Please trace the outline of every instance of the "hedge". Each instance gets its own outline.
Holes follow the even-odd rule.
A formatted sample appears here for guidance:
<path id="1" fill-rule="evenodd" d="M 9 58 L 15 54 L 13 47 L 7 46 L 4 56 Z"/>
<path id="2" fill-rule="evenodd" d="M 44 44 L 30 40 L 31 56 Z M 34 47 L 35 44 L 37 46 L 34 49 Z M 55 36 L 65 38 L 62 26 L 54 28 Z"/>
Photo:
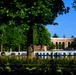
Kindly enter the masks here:
<path id="1" fill-rule="evenodd" d="M 30 58 L 29 56 L 28 60 L 26 56 L 22 58 L 19 56 L 14 56 L 16 55 L 13 56 L 0 56 L 0 75 L 12 75 L 10 74 L 15 75 L 33 75 L 31 74 L 36 75 L 40 75 L 41 74 L 46 75 L 50 75 L 48 74 L 53 75 L 76 75 L 76 59 L 68 59 L 70 60 L 62 58 L 58 59 L 49 59 L 35 58 L 37 57 Z"/>

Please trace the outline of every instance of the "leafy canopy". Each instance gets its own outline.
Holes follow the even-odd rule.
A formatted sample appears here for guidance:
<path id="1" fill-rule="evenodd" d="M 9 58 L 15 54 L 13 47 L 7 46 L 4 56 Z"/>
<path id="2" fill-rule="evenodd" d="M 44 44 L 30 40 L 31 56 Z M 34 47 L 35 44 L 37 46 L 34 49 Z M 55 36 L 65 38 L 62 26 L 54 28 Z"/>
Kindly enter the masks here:
<path id="1" fill-rule="evenodd" d="M 73 0 L 73 7 L 76 11 L 76 0 Z"/>
<path id="2" fill-rule="evenodd" d="M 58 35 L 55 33 L 53 36 L 53 38 L 58 38 Z"/>
<path id="3" fill-rule="evenodd" d="M 40 0 L 0 0 L 0 24 L 6 23 L 6 24 L 10 23 L 8 22 L 12 20 L 14 21 L 16 25 L 22 25 L 20 24 L 25 23 L 29 25 L 32 24 L 30 25 L 37 24 L 54 24 L 54 21 L 53 23 L 54 19 L 59 15 L 57 14 L 61 14 L 66 13 L 68 8 L 66 10 L 64 4 L 62 0 L 42 0 L 44 1 Z"/>
<path id="4" fill-rule="evenodd" d="M 34 27 L 37 29 L 34 29 L 34 34 L 33 41 L 34 39 L 34 44 L 39 45 L 49 45 L 51 41 L 50 40 L 50 34 L 44 25 L 37 25 L 37 27 Z"/>
<path id="5" fill-rule="evenodd" d="M 42 25 L 50 24 L 54 24 L 55 26 L 56 22 L 55 24 L 54 21 L 59 14 L 64 14 L 64 13 L 66 14 L 68 12 L 69 8 L 65 8 L 64 4 L 62 0 L 0 0 L 0 25 L 2 26 L 6 25 L 7 27 L 9 24 L 11 31 L 12 29 L 11 25 L 15 26 L 16 28 L 18 27 L 22 27 L 24 31 L 25 30 L 28 30 L 28 34 L 27 37 L 28 35 L 27 40 L 27 44 L 28 42 L 31 46 L 32 42 L 33 38 L 32 39 L 33 33 L 33 25 L 44 24 Z M 10 34 L 11 36 L 10 37 L 13 35 L 11 34 Z M 24 28 L 25 27 L 27 28 Z"/>

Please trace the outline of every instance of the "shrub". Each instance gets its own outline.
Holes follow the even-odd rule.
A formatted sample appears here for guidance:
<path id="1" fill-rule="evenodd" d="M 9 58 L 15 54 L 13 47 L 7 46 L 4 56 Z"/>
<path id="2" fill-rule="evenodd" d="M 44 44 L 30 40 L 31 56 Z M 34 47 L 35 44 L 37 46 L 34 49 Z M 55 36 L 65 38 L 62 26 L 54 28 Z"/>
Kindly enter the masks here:
<path id="1" fill-rule="evenodd" d="M 63 59 L 64 58 L 60 59 L 49 59 L 35 58 L 37 57 L 30 58 L 29 56 L 28 60 L 26 56 L 22 58 L 16 58 L 19 57 L 15 55 L 10 57 L 8 56 L 0 56 L 0 74 L 2 75 L 6 75 L 4 74 L 9 75 L 11 74 L 16 75 L 26 75 L 24 74 L 29 75 L 34 74 L 35 75 L 44 74 L 42 75 L 47 75 L 47 73 L 53 75 L 75 75 L 76 73 L 76 60 L 72 59 L 71 60 Z"/>

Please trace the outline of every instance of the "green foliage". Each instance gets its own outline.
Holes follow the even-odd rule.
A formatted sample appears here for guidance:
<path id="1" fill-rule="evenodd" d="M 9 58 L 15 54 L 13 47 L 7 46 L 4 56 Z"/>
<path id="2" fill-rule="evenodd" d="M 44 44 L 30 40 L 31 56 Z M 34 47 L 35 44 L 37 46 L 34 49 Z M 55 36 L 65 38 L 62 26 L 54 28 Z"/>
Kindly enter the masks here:
<path id="1" fill-rule="evenodd" d="M 76 10 L 76 0 L 73 0 L 73 4 L 72 4 L 74 9 Z"/>
<path id="2" fill-rule="evenodd" d="M 37 27 L 34 31 L 34 44 L 41 45 L 49 45 L 50 43 L 50 34 L 46 28 L 45 26 L 41 25 L 37 26 Z M 47 39 L 47 40 L 46 41 L 46 39 Z"/>
<path id="3" fill-rule="evenodd" d="M 8 26 L 4 26 L 4 29 L 1 30 L 4 30 L 2 34 L 3 34 L 2 41 L 3 39 L 2 44 L 4 44 L 4 46 L 11 47 L 18 46 L 23 43 L 23 45 L 26 40 L 22 40 L 26 37 L 23 35 L 23 33 L 22 29 L 18 28 L 13 25 L 10 26 L 9 24 Z M 3 27 L 3 26 L 2 25 L 2 27 Z"/>
<path id="4" fill-rule="evenodd" d="M 15 20 L 15 22 L 18 26 L 22 21 L 23 24 L 23 21 L 28 24 L 29 23 L 33 23 L 33 24 L 37 23 L 37 24 L 41 23 L 44 24 L 42 23 L 47 24 L 52 24 L 54 20 L 58 15 L 58 14 L 62 14 L 67 12 L 64 6 L 64 4 L 62 0 L 57 0 L 59 1 L 55 0 L 46 0 L 42 1 L 38 0 L 37 1 L 31 0 L 33 1 L 21 0 L 23 1 L 15 0 L 11 0 L 13 1 L 8 0 L 4 1 L 5 0 L 1 0 L 0 3 L 0 9 L 1 7 L 0 14 L 1 12 L 0 17 L 0 19 L 1 23 L 0 21 L 1 25 L 3 23 L 1 22 L 8 23 L 8 21 Z"/>
<path id="5" fill-rule="evenodd" d="M 6 41 L 6 46 L 7 45 L 11 46 L 10 47 L 12 46 L 21 44 L 22 41 L 23 43 L 22 37 L 25 35 L 22 35 L 23 31 L 22 30 L 27 30 L 27 38 L 26 36 L 27 42 L 27 46 L 29 47 L 32 43 L 33 45 L 33 27 L 34 25 L 43 24 L 43 25 L 50 24 L 54 24 L 54 25 L 58 23 L 54 23 L 54 21 L 57 17 L 60 14 L 64 14 L 64 13 L 66 14 L 68 12 L 69 8 L 65 8 L 64 4 L 62 0 L 38 0 L 34 1 L 36 0 L 20 0 L 22 1 L 18 0 L 0 0 L 0 24 L 1 26 L 6 25 L 4 26 L 8 28 L 6 34 L 7 32 L 7 36 L 10 38 L 5 37 L 7 40 L 4 39 L 4 40 L 5 42 L 2 42 L 5 43 Z M 20 30 L 16 31 L 16 28 L 21 27 L 19 28 L 23 27 L 23 24 L 25 28 L 22 28 L 21 31 Z M 3 39 L 0 38 L 1 42 Z M 16 33 L 17 31 L 17 35 Z M 44 41 L 44 38 L 43 39 Z M 42 45 L 42 42 L 41 43 Z"/>
<path id="6" fill-rule="evenodd" d="M 9 75 L 10 74 L 19 75 L 23 75 L 28 74 L 26 75 L 32 74 L 37 75 L 38 74 L 42 74 L 47 75 L 45 74 L 58 75 L 75 75 L 76 73 L 76 59 L 68 59 L 70 60 L 62 58 L 58 59 L 44 59 L 40 58 L 38 59 L 34 57 L 35 58 L 30 58 L 29 56 L 28 60 L 26 57 L 22 58 L 17 58 L 20 56 L 15 56 L 17 57 L 13 56 L 9 57 L 10 56 L 0 56 L 0 74 L 2 75 L 6 75 L 4 74 Z"/>
<path id="7" fill-rule="evenodd" d="M 6 26 L 4 25 L 0 27 L 0 44 L 5 44 L 7 42 L 6 40 L 7 36 L 6 38 L 5 34 L 6 33 L 5 28 Z"/>
<path id="8" fill-rule="evenodd" d="M 53 36 L 53 38 L 58 38 L 58 35 L 55 33 Z"/>
<path id="9" fill-rule="evenodd" d="M 35 27 L 33 31 L 33 42 L 35 45 L 38 44 L 38 37 L 37 28 Z"/>
<path id="10" fill-rule="evenodd" d="M 56 44 L 55 46 L 52 42 L 51 44 L 47 46 L 47 50 L 49 50 L 49 51 L 53 49 L 55 49 Z"/>

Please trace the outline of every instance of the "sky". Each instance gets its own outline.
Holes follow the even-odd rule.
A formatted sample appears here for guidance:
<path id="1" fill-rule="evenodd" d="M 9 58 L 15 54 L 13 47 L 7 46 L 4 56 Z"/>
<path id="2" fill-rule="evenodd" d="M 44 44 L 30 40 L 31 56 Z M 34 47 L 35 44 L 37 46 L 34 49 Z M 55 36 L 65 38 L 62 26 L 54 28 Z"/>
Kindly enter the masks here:
<path id="1" fill-rule="evenodd" d="M 73 0 L 63 0 L 66 7 L 70 7 L 69 13 L 61 15 L 58 16 L 55 20 L 56 23 L 57 21 L 58 25 L 53 26 L 55 25 L 47 25 L 46 27 L 50 33 L 51 34 L 51 38 L 55 33 L 60 37 L 58 38 L 63 38 L 64 34 L 66 38 L 70 38 L 72 36 L 76 37 L 76 10 L 73 8 L 72 7 Z"/>

